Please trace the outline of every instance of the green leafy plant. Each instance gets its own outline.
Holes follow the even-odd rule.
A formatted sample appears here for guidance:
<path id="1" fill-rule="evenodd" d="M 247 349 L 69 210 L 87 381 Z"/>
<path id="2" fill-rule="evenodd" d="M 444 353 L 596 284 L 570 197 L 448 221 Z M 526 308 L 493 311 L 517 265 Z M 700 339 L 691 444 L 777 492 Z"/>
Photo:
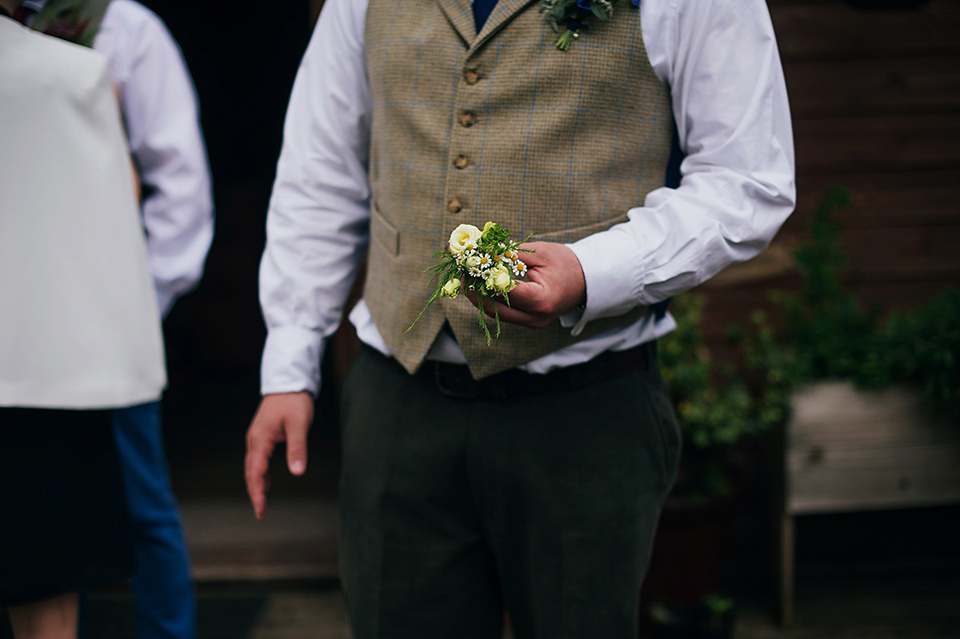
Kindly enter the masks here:
<path id="1" fill-rule="evenodd" d="M 960 419 L 960 289 L 947 289 L 913 312 L 892 314 L 889 319 L 879 330 L 876 337 L 877 348 L 867 359 L 856 381 L 871 386 L 884 386 L 896 383 L 912 384 L 919 388 L 924 399 L 931 408 L 954 418 Z"/>
<path id="2" fill-rule="evenodd" d="M 850 204 L 849 190 L 835 187 L 828 192 L 816 211 L 810 227 L 810 239 L 794 251 L 794 260 L 801 284 L 794 293 L 775 292 L 772 297 L 785 313 L 785 341 L 791 352 L 791 377 L 799 380 L 848 379 L 862 386 L 880 387 L 901 383 L 917 385 L 930 406 L 953 417 L 960 417 L 960 289 L 946 289 L 922 306 L 907 312 L 888 313 L 884 320 L 880 308 L 864 309 L 857 298 L 855 278 L 845 272 L 846 256 L 841 246 L 843 229 L 836 219 L 836 212 Z"/>
<path id="3" fill-rule="evenodd" d="M 717 594 L 708 594 L 695 604 L 684 606 L 657 601 L 651 605 L 649 614 L 654 627 L 654 639 L 708 638 L 712 639 L 728 638 L 733 636 L 734 618 L 736 612 L 734 599 L 726 596 Z"/>
<path id="4" fill-rule="evenodd" d="M 734 600 L 730 597 L 717 594 L 711 594 L 704 597 L 702 602 L 707 611 L 713 616 L 721 616 L 734 610 Z"/>
<path id="5" fill-rule="evenodd" d="M 840 187 L 827 192 L 811 222 L 809 240 L 794 250 L 794 263 L 800 279 L 799 286 L 790 292 L 777 291 L 770 295 L 783 314 L 783 328 L 776 334 L 764 312 L 751 311 L 748 326 L 731 326 L 727 331 L 727 348 L 717 357 L 702 337 L 705 297 L 692 292 L 674 299 L 671 307 L 679 327 L 660 341 L 660 359 L 684 439 L 685 451 L 675 493 L 696 496 L 723 495 L 732 489 L 731 451 L 745 438 L 761 435 L 788 419 L 792 391 L 801 382 L 828 379 L 848 379 L 862 386 L 878 387 L 901 383 L 915 384 L 932 407 L 960 418 L 960 289 L 948 289 L 913 311 L 883 315 L 880 308 L 865 308 L 855 295 L 856 281 L 846 270 L 847 259 L 841 245 L 843 229 L 836 219 L 836 212 L 850 204 L 850 192 Z"/>
<path id="6" fill-rule="evenodd" d="M 703 339 L 702 329 L 704 296 L 687 293 L 672 302 L 678 328 L 660 341 L 660 360 L 663 374 L 668 384 L 685 445 L 681 471 L 675 493 L 691 496 L 714 496 L 727 494 L 734 488 L 730 452 L 745 438 L 762 434 L 784 420 L 789 409 L 790 380 L 786 352 L 778 346 L 765 315 L 759 311 L 752 313 L 750 331 L 735 327 L 728 330 L 728 345 L 734 350 L 734 356 L 718 360 Z"/>
<path id="7" fill-rule="evenodd" d="M 843 229 L 834 216 L 837 210 L 849 205 L 851 193 L 841 187 L 829 191 L 816 210 L 810 226 L 810 240 L 795 249 L 793 256 L 796 270 L 800 278 L 800 286 L 792 293 L 774 292 L 771 298 L 784 309 L 787 337 L 794 350 L 795 377 L 806 379 L 824 379 L 856 376 L 863 362 L 876 347 L 875 342 L 879 313 L 877 309 L 864 309 L 845 281 L 843 275 L 847 260 L 840 243 Z"/>

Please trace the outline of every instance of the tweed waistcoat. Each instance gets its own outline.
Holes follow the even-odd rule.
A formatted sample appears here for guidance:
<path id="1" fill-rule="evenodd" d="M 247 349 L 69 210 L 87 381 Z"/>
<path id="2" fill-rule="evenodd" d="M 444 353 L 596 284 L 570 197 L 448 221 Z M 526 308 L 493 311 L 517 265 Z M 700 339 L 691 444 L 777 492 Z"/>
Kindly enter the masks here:
<path id="1" fill-rule="evenodd" d="M 520 365 L 579 340 L 636 320 L 647 310 L 641 307 L 626 315 L 592 322 L 577 338 L 557 322 L 541 330 L 503 324 L 501 336 L 488 347 L 474 308 L 465 297 L 435 301 L 413 329 L 405 333 L 436 286 L 423 271 L 435 262 L 430 255 L 445 249 L 450 232 L 462 222 L 482 227 L 487 220 L 497 221 L 520 239 L 533 232 L 533 240 L 572 242 L 627 220 L 626 211 L 643 203 L 645 194 L 663 184 L 672 131 L 672 118 L 667 90 L 657 79 L 644 50 L 638 10 L 621 1 L 609 23 L 594 22 L 567 52 L 555 48 L 556 35 L 533 0 L 500 0 L 478 35 L 469 0 L 370 0 L 366 21 L 365 44 L 372 103 L 370 174 L 372 194 L 371 244 L 364 296 L 376 325 L 397 360 L 411 373 L 418 369 L 445 322 L 449 322 L 476 379 Z"/>

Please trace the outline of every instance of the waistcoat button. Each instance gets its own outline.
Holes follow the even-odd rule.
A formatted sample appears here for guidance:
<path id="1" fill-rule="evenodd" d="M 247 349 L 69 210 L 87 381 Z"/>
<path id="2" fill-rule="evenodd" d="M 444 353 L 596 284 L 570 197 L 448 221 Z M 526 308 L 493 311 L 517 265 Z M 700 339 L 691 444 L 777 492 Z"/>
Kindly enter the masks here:
<path id="1" fill-rule="evenodd" d="M 475 120 L 474 114 L 468 111 L 463 113 L 459 116 L 459 121 L 462 127 L 468 128 L 474 124 Z"/>
<path id="2" fill-rule="evenodd" d="M 447 209 L 451 213 L 457 213 L 461 211 L 463 207 L 462 204 L 458 198 L 455 197 L 449 201 Z"/>
<path id="3" fill-rule="evenodd" d="M 468 69 L 464 75 L 465 81 L 470 85 L 475 85 L 479 82 L 480 77 L 479 73 L 474 69 Z"/>
<path id="4" fill-rule="evenodd" d="M 463 155 L 458 155 L 453 162 L 454 166 L 458 169 L 464 169 L 468 166 L 469 162 L 467 157 Z"/>

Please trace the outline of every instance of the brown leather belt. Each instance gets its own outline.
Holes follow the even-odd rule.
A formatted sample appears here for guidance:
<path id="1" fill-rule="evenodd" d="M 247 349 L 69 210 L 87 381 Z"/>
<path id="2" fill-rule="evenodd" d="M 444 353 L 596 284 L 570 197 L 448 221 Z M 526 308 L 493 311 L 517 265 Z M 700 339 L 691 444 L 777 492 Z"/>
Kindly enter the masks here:
<path id="1" fill-rule="evenodd" d="M 593 383 L 613 379 L 640 370 L 649 370 L 656 357 L 655 341 L 623 351 L 608 351 L 585 363 L 553 370 L 544 374 L 529 373 L 518 369 L 512 369 L 478 380 L 473 379 L 467 366 L 431 361 L 425 362 L 415 376 L 433 381 L 439 392 L 447 396 L 462 399 L 507 398 L 520 397 L 545 393 L 571 391 Z M 379 356 L 384 357 L 373 349 L 368 349 Z M 399 366 L 397 362 L 390 358 L 394 365 Z"/>

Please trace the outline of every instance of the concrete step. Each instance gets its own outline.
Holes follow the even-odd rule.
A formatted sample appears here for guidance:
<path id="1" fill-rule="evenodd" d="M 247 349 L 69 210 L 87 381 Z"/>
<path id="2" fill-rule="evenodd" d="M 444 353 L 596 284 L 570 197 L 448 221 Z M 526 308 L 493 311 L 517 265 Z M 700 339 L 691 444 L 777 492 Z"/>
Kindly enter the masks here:
<path id="1" fill-rule="evenodd" d="M 336 503 L 330 500 L 303 498 L 271 498 L 267 515 L 263 521 L 256 521 L 247 500 L 239 497 L 235 499 L 192 499 L 181 503 L 180 509 L 195 579 L 199 582 L 290 581 L 290 580 L 320 582 L 337 580 L 336 556 L 338 523 Z"/>

